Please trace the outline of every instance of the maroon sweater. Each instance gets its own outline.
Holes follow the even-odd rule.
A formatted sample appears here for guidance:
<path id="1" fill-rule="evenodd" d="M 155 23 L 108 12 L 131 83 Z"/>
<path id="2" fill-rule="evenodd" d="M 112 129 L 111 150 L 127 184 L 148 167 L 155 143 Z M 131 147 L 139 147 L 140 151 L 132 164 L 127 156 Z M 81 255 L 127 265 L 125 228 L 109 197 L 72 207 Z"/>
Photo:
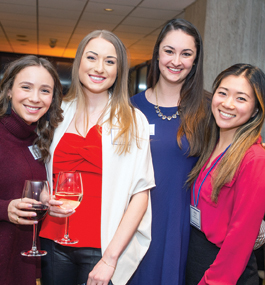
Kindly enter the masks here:
<path id="1" fill-rule="evenodd" d="M 4 117 L 0 121 L 0 284 L 7 285 L 12 285 L 17 284 L 24 285 L 35 285 L 40 271 L 40 258 L 30 257 L 22 257 L 20 251 L 31 249 L 33 234 L 33 226 L 22 226 L 11 223 L 8 218 L 7 208 L 11 200 L 21 198 L 24 182 L 26 180 L 46 180 L 46 173 L 44 164 L 36 161 L 27 146 L 31 146 L 36 136 L 35 129 L 37 124 L 28 125 L 16 114 L 14 112 L 9 116 Z"/>

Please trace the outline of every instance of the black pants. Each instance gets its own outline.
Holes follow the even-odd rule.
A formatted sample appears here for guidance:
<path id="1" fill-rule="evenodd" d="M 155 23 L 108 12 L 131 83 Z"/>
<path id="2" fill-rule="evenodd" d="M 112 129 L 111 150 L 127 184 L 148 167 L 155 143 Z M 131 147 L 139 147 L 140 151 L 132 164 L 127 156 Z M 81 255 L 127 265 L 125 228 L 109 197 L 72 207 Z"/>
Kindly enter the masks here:
<path id="1" fill-rule="evenodd" d="M 197 285 L 203 276 L 205 272 L 210 266 L 214 261 L 220 249 L 214 244 L 207 240 L 207 239 L 203 233 L 192 226 L 189 247 L 187 262 L 186 273 L 186 285 Z M 259 283 L 257 269 L 256 259 L 253 251 L 246 268 L 242 275 L 240 277 L 236 284 L 239 285 L 258 285 Z"/>
<path id="2" fill-rule="evenodd" d="M 101 249 L 84 247 L 80 248 L 65 246 L 58 244 L 51 240 L 43 238 L 39 238 L 41 239 L 41 248 L 47 251 L 49 253 L 42 258 L 41 267 L 42 265 L 42 277 L 41 279 L 42 285 L 77 285 L 86 284 L 88 277 L 88 275 L 101 258 Z M 111 281 L 108 285 L 112 285 Z"/>

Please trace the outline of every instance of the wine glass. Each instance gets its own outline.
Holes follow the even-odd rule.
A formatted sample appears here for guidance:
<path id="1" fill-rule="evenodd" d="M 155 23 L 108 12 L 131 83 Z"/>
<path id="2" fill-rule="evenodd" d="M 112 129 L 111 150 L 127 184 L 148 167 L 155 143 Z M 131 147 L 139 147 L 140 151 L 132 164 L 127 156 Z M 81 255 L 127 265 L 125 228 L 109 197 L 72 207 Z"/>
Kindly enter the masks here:
<path id="1" fill-rule="evenodd" d="M 23 209 L 26 211 L 32 211 L 36 213 L 36 216 L 32 217 L 27 217 L 27 219 L 37 221 L 39 222 L 47 213 L 47 211 L 49 208 L 50 192 L 49 185 L 48 181 L 40 181 L 26 180 L 24 184 L 22 198 L 28 198 L 36 200 L 35 204 L 33 203 L 31 208 L 27 209 Z M 47 252 L 42 250 L 38 250 L 37 247 L 36 240 L 37 232 L 37 228 L 38 222 L 37 224 L 33 224 L 33 241 L 31 250 L 27 251 L 23 251 L 20 253 L 24 256 L 30 257 L 43 256 L 47 254 Z M 40 202 L 42 203 L 37 203 Z"/>
<path id="2" fill-rule="evenodd" d="M 62 201 L 64 203 L 59 206 L 63 209 L 75 209 L 79 206 L 81 201 L 83 197 L 83 187 L 81 173 L 72 171 L 73 172 L 60 172 L 58 177 L 57 182 L 55 193 L 56 200 Z M 66 217 L 65 230 L 64 237 L 59 239 L 55 240 L 56 243 L 63 244 L 74 244 L 78 243 L 78 240 L 74 240 L 69 237 L 69 217 Z"/>

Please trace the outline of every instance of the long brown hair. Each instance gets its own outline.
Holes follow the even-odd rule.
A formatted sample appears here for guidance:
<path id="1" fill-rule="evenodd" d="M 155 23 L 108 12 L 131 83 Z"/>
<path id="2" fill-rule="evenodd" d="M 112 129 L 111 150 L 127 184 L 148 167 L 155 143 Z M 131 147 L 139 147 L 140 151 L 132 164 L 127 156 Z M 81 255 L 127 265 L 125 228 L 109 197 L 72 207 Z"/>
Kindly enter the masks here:
<path id="1" fill-rule="evenodd" d="M 197 51 L 193 67 L 185 79 L 185 80 L 180 92 L 180 102 L 179 106 L 181 122 L 177 135 L 177 141 L 179 146 L 181 147 L 181 139 L 184 134 L 186 136 L 190 146 L 189 156 L 199 156 L 202 150 L 205 131 L 204 120 L 206 112 L 206 105 L 203 87 L 203 45 L 201 37 L 197 29 L 189 22 L 183 19 L 173 19 L 168 21 L 162 29 L 157 39 L 153 52 L 150 69 L 147 82 L 148 87 L 154 89 L 159 79 L 160 75 L 159 64 L 158 65 L 159 48 L 161 43 L 168 33 L 173 30 L 181 30 L 188 35 L 192 36 L 194 39 Z"/>
<path id="2" fill-rule="evenodd" d="M 123 141 L 118 145 L 118 153 L 125 153 L 129 151 L 132 138 L 137 138 L 137 127 L 135 121 L 135 111 L 130 102 L 128 91 L 128 70 L 129 72 L 126 48 L 116 35 L 106 30 L 96 30 L 87 35 L 79 44 L 73 64 L 72 73 L 72 82 L 69 90 L 64 99 L 66 101 L 70 101 L 77 97 L 77 111 L 78 113 L 82 107 L 86 115 L 86 121 L 88 121 L 88 115 L 86 106 L 89 104 L 87 96 L 83 93 L 82 85 L 79 78 L 79 69 L 83 53 L 89 41 L 95 38 L 102 38 L 111 43 L 115 48 L 117 55 L 117 76 L 114 84 L 110 87 L 109 92 L 111 93 L 110 108 L 110 116 L 107 121 L 112 129 L 113 125 L 113 120 L 115 116 L 117 118 L 119 131 L 115 138 L 115 140 Z"/>
<path id="3" fill-rule="evenodd" d="M 258 111 L 255 116 L 251 117 L 248 121 L 237 129 L 231 145 L 214 171 L 214 178 L 212 182 L 213 187 L 212 196 L 212 200 L 216 202 L 222 186 L 232 180 L 247 150 L 256 142 L 260 135 L 265 116 L 265 108 L 264 104 L 265 100 L 265 74 L 257 67 L 247 64 L 235 64 L 222 72 L 218 75 L 213 84 L 213 95 L 223 79 L 231 75 L 238 76 L 243 76 L 249 83 L 253 90 L 256 100 L 256 107 Z M 193 183 L 198 175 L 201 169 L 209 158 L 217 143 L 219 136 L 219 129 L 211 112 L 209 109 L 208 118 L 208 129 L 205 143 L 208 139 L 208 143 L 206 143 L 201 156 L 196 165 L 191 172 L 188 179 L 189 184 Z"/>
<path id="4" fill-rule="evenodd" d="M 47 60 L 43 58 L 39 58 L 33 55 L 27 55 L 16 60 L 10 63 L 7 67 L 5 71 L 2 79 L 0 83 L 0 118 L 6 116 L 6 112 L 8 108 L 9 101 L 8 92 L 12 89 L 16 75 L 22 70 L 27 67 L 32 66 L 42 66 L 47 70 L 54 80 L 53 99 L 48 111 L 49 113 L 49 120 L 47 124 L 47 114 L 45 114 L 38 120 L 37 125 L 37 130 L 38 136 L 34 142 L 34 144 L 38 146 L 42 156 L 39 160 L 42 161 L 46 161 L 50 158 L 49 148 L 52 141 L 55 128 L 59 125 L 57 124 L 63 120 L 62 111 L 60 107 L 62 100 L 62 87 L 60 82 L 59 77 L 55 69 L 51 63 Z"/>

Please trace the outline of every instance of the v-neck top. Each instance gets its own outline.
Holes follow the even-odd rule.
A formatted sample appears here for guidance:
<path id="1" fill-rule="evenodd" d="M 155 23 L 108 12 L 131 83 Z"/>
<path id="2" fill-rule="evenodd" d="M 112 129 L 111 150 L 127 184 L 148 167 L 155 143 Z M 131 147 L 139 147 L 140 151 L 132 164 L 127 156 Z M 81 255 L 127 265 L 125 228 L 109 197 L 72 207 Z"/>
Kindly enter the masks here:
<path id="1" fill-rule="evenodd" d="M 202 186 L 197 207 L 201 212 L 201 230 L 209 241 L 213 243 L 221 249 L 216 258 L 211 266 L 205 273 L 199 284 L 216 284 L 217 281 L 223 284 L 235 284 L 243 272 L 247 264 L 251 254 L 259 231 L 260 225 L 265 213 L 265 178 L 264 174 L 265 164 L 265 150 L 260 146 L 261 138 L 248 149 L 231 182 L 227 183 L 221 188 L 217 203 L 211 201 L 213 174 L 219 162 L 214 167 L 205 180 Z M 209 168 L 206 168 L 210 157 L 200 172 L 195 184 L 195 196 L 197 199 L 198 190 Z M 191 191 L 191 204 L 194 205 L 193 191 Z M 211 167 L 219 157 L 220 155 L 213 160 L 210 166 Z M 227 275 L 222 273 L 227 271 Z"/>
<path id="2" fill-rule="evenodd" d="M 83 198 L 75 213 L 69 217 L 69 237 L 76 238 L 80 241 L 72 246 L 79 247 L 90 247 L 99 248 L 101 247 L 100 238 L 101 204 L 102 174 L 102 150 L 101 129 L 102 128 L 96 125 L 90 129 L 85 138 L 73 133 L 65 133 L 57 146 L 54 154 L 53 169 L 53 178 L 54 192 L 58 175 L 60 171 L 78 171 L 82 173 L 83 189 Z M 63 237 L 65 228 L 65 219 L 55 218 L 47 215 L 42 225 L 41 236 L 52 239 Z"/>

